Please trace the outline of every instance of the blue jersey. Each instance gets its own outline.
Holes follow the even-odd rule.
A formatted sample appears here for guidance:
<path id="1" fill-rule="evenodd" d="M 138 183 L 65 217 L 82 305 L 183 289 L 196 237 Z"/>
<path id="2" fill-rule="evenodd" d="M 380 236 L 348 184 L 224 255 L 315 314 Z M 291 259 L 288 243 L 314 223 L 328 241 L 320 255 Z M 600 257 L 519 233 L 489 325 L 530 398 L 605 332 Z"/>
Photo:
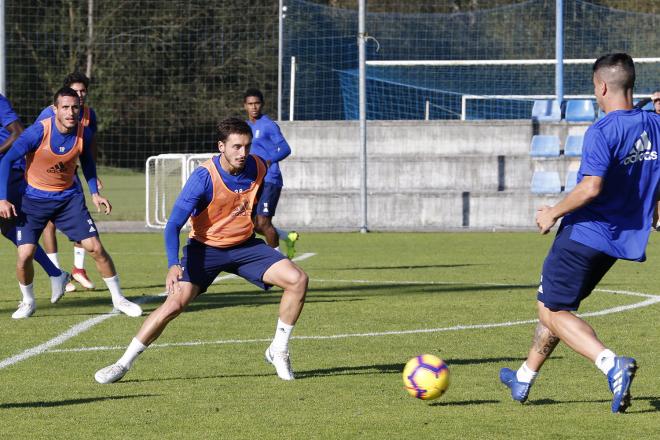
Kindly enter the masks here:
<path id="1" fill-rule="evenodd" d="M 82 106 L 79 113 L 79 120 L 83 122 L 91 131 L 94 135 L 97 131 L 97 120 L 95 112 L 91 107 L 86 106 Z M 53 106 L 51 105 L 43 109 L 35 121 L 36 122 L 49 118 L 53 117 L 55 114 Z M 88 120 L 84 117 L 87 110 L 88 112 Z"/>
<path id="2" fill-rule="evenodd" d="M 9 177 L 10 163 L 39 148 L 44 136 L 44 128 L 42 123 L 35 123 L 26 129 L 13 144 L 0 163 L 0 200 L 6 199 L 7 195 L 6 183 Z M 91 152 L 90 145 L 93 134 L 89 128 L 85 128 L 83 132 L 83 151 L 79 159 L 91 193 L 97 193 L 96 178 L 96 170 Z M 60 133 L 56 127 L 54 118 L 51 118 L 51 152 L 57 155 L 63 155 L 69 152 L 74 146 L 76 142 L 76 129 L 69 133 Z M 72 187 L 63 191 L 45 191 L 28 185 L 25 193 L 28 197 L 40 199 L 47 199 L 64 200 L 80 192 L 81 188 L 74 183 Z"/>
<path id="3" fill-rule="evenodd" d="M 10 136 L 10 132 L 5 128 L 12 123 L 18 121 L 20 122 L 19 118 L 13 109 L 8 99 L 4 96 L 0 94 L 0 126 L 0 144 L 5 142 L 6 139 Z M 25 169 L 25 161 L 23 157 L 12 164 L 12 168 L 21 169 Z M 5 153 L 0 153 L 0 160 L 1 160 Z"/>
<path id="4" fill-rule="evenodd" d="M 573 225 L 571 239 L 616 258 L 645 261 L 645 249 L 649 238 L 660 179 L 660 162 L 658 158 L 658 147 L 660 143 L 660 116 L 637 109 L 612 111 L 585 132 L 581 164 L 578 173 L 578 183 L 587 175 L 603 177 L 603 186 L 599 195 L 588 204 L 565 216 L 562 225 Z"/>
<path id="5" fill-rule="evenodd" d="M 198 167 L 193 172 L 184 186 L 173 207 L 164 232 L 166 250 L 168 258 L 168 267 L 179 262 L 178 256 L 179 246 L 179 232 L 190 216 L 195 216 L 204 211 L 213 199 L 213 182 L 207 169 L 203 167 Z M 249 189 L 257 177 L 258 171 L 257 165 L 252 156 L 248 156 L 245 167 L 241 173 L 234 175 L 226 172 L 220 165 L 219 156 L 214 156 L 213 162 L 227 188 L 235 192 L 241 192 Z"/>
<path id="6" fill-rule="evenodd" d="M 261 115 L 261 117 L 254 122 L 247 120 L 253 134 L 251 153 L 259 156 L 271 163 L 266 174 L 265 181 L 279 186 L 283 186 L 283 181 L 278 162 L 284 159 L 291 153 L 291 149 L 282 134 L 278 125 L 266 115 Z"/>

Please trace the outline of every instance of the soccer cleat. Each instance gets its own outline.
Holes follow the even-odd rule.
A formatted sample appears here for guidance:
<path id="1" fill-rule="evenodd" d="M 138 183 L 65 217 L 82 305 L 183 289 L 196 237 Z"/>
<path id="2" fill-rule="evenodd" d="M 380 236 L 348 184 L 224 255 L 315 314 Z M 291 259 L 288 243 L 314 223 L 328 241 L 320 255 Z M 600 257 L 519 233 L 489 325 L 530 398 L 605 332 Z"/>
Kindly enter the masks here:
<path id="1" fill-rule="evenodd" d="M 116 363 L 101 369 L 96 372 L 94 377 L 97 382 L 101 384 L 107 384 L 116 382 L 120 380 L 128 372 L 128 368 L 118 363 Z"/>
<path id="2" fill-rule="evenodd" d="M 265 360 L 274 366 L 276 370 L 277 374 L 279 378 L 286 381 L 294 379 L 294 375 L 291 368 L 290 357 L 288 352 L 283 352 L 271 351 L 270 345 L 265 352 Z"/>
<path id="3" fill-rule="evenodd" d="M 36 304 L 27 302 L 20 302 L 16 311 L 12 315 L 12 319 L 21 319 L 28 318 L 35 312 L 36 308 Z"/>
<path id="4" fill-rule="evenodd" d="M 76 285 L 71 282 L 70 282 L 66 284 L 65 288 L 65 292 L 68 293 L 72 292 L 76 290 Z"/>
<path id="5" fill-rule="evenodd" d="M 502 368 L 500 371 L 500 381 L 509 388 L 511 389 L 511 397 L 515 400 L 523 403 L 527 400 L 529 392 L 531 387 L 531 383 L 521 382 L 518 381 L 516 375 L 516 371 L 506 368 Z"/>
<path id="6" fill-rule="evenodd" d="M 637 368 L 635 359 L 628 357 L 616 356 L 614 365 L 607 374 L 609 387 L 613 395 L 611 410 L 614 414 L 618 412 L 623 413 L 630 405 L 631 396 L 630 391 L 630 387 L 635 375 Z"/>
<path id="7" fill-rule="evenodd" d="M 285 241 L 285 242 L 287 249 L 286 254 L 289 259 L 293 259 L 295 255 L 296 251 L 295 250 L 295 244 L 298 239 L 299 239 L 299 235 L 296 231 L 292 231 L 287 234 Z"/>
<path id="8" fill-rule="evenodd" d="M 87 289 L 94 289 L 94 285 L 87 275 L 85 269 L 73 268 L 71 274 L 73 279 Z"/>
<path id="9" fill-rule="evenodd" d="M 64 295 L 66 290 L 66 286 L 71 279 L 71 275 L 69 273 L 62 271 L 60 276 L 55 277 L 51 277 L 51 303 L 57 303 Z"/>
<path id="10" fill-rule="evenodd" d="M 118 300 L 113 300 L 113 305 L 115 309 L 131 317 L 138 317 L 142 315 L 142 310 L 140 306 L 130 301 L 124 297 L 122 297 Z"/>

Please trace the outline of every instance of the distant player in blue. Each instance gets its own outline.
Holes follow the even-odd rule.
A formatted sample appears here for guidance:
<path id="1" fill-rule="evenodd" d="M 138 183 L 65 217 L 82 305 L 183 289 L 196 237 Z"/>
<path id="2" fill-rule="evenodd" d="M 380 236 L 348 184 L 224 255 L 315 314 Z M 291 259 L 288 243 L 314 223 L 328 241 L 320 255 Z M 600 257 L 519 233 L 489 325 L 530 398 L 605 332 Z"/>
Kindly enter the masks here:
<path id="1" fill-rule="evenodd" d="M 88 93 L 90 80 L 87 76 L 80 72 L 73 72 L 64 79 L 63 87 L 69 87 L 77 92 L 81 102 L 81 109 L 79 113 L 79 120 L 82 125 L 90 130 L 92 134 L 91 146 L 91 150 L 93 158 L 96 162 L 97 156 L 96 142 L 97 122 L 96 113 L 92 108 L 85 104 Z M 85 250 L 79 242 L 74 242 L 74 264 L 71 274 L 72 278 L 86 288 L 91 290 L 95 287 L 93 283 L 89 278 L 84 268 Z M 55 265 L 60 267 L 58 256 L 58 247 L 56 238 L 55 227 L 50 221 L 42 233 L 43 244 L 48 256 Z M 54 116 L 54 106 L 50 105 L 43 109 L 35 122 L 50 118 Z M 76 289 L 75 285 L 72 282 L 67 284 L 66 291 L 70 292 Z M 103 188 L 101 181 L 97 177 L 97 182 L 99 189 Z M 81 186 L 80 181 L 76 173 L 75 177 L 76 183 Z"/>
<path id="2" fill-rule="evenodd" d="M 218 124 L 218 149 L 220 154 L 205 162 L 192 173 L 176 201 L 165 229 L 165 242 L 169 269 L 166 279 L 167 300 L 149 315 L 121 358 L 115 363 L 95 372 L 95 381 L 104 384 L 116 382 L 127 373 L 136 359 L 188 305 L 195 298 L 206 291 L 221 271 L 233 273 L 266 290 L 274 285 L 284 289 L 279 308 L 279 316 L 273 340 L 265 352 L 265 359 L 275 367 L 278 377 L 284 380 L 295 379 L 290 364 L 288 344 L 294 326 L 303 308 L 309 278 L 302 269 L 254 236 L 252 213 L 266 174 L 267 164 L 260 157 L 250 154 L 251 130 L 245 122 L 236 118 L 228 118 Z M 189 239 L 183 250 L 183 258 L 179 260 L 179 233 L 189 218 L 191 225 Z"/>
<path id="3" fill-rule="evenodd" d="M 18 258 L 16 268 L 17 277 L 21 286 L 30 287 L 34 278 L 33 260 L 40 236 L 47 223 L 51 221 L 71 240 L 80 241 L 93 258 L 111 294 L 113 304 L 116 309 L 130 316 L 140 316 L 142 312 L 138 305 L 129 301 L 123 296 L 112 259 L 101 244 L 95 224 L 87 209 L 80 185 L 74 182 L 79 159 L 94 203 L 99 210 L 103 207 L 107 215 L 111 210 L 110 202 L 99 194 L 96 179 L 96 168 L 90 149 L 92 132 L 80 123 L 78 116 L 80 109 L 80 100 L 76 91 L 64 86 L 54 96 L 55 115 L 34 124 L 23 132 L 0 162 L 0 217 L 7 219 L 18 216 L 17 231 Z M 12 163 L 24 157 L 26 158 L 25 176 L 27 184 L 22 200 L 22 209 L 18 210 L 8 199 L 7 189 Z M 60 299 L 51 297 L 52 303 Z"/>
<path id="4" fill-rule="evenodd" d="M 543 266 L 537 301 L 539 321 L 526 362 L 516 372 L 504 367 L 500 372 L 500 379 L 510 390 L 513 400 L 525 402 L 538 371 L 560 341 L 593 362 L 607 376 L 612 397 L 611 412 L 624 412 L 630 405 L 630 389 L 637 367 L 635 359 L 616 355 L 599 340 L 591 326 L 573 313 L 618 259 L 643 262 L 657 202 L 660 174 L 658 147 L 660 143 L 660 116 L 633 107 L 633 88 L 635 80 L 635 70 L 632 58 L 623 52 L 599 57 L 593 65 L 593 81 L 596 100 L 606 115 L 585 132 L 583 151 L 577 185 L 564 199 L 554 206 L 543 206 L 537 211 L 536 222 L 542 234 L 547 234 L 559 218 L 563 218 L 555 239 Z"/>
<path id="5" fill-rule="evenodd" d="M 247 121 L 253 133 L 252 148 L 252 153 L 270 162 L 263 189 L 256 212 L 255 223 L 256 232 L 264 236 L 268 244 L 279 251 L 279 239 L 285 241 L 287 248 L 287 256 L 291 259 L 295 254 L 295 244 L 300 235 L 294 231 L 285 231 L 274 227 L 271 220 L 275 213 L 283 185 L 283 180 L 278 163 L 290 155 L 291 149 L 282 134 L 278 125 L 267 116 L 262 113 L 264 102 L 263 94 L 257 89 L 248 89 L 244 94 L 244 107 L 248 117 Z"/>
<path id="6" fill-rule="evenodd" d="M 0 95 L 0 135 L 0 159 L 3 157 L 23 131 L 23 125 L 11 106 L 10 102 L 4 96 Z M 53 264 L 41 247 L 37 246 L 35 253 L 35 259 L 44 269 L 51 279 L 51 299 L 54 303 L 62 294 L 65 285 L 68 280 L 68 274 L 62 272 Z M 24 176 L 25 170 L 25 161 L 23 157 L 11 164 L 10 175 L 7 190 L 9 201 L 16 206 L 17 211 L 21 211 L 21 200 L 26 185 Z M 27 318 L 32 315 L 35 309 L 35 299 L 32 285 L 28 286 L 19 285 L 22 293 L 22 299 L 17 309 L 12 315 L 13 320 Z M 16 224 L 15 219 L 0 219 L 0 229 L 3 235 L 16 245 Z"/>

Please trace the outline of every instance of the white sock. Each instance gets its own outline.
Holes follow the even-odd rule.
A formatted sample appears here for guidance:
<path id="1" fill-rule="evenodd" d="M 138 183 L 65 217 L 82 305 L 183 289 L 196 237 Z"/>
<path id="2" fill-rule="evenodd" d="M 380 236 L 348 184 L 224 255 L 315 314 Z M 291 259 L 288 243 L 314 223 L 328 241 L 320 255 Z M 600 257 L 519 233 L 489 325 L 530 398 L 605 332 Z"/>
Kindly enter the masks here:
<path id="1" fill-rule="evenodd" d="M 33 288 L 33 283 L 32 283 L 28 285 L 24 285 L 19 282 L 19 288 L 21 292 L 23 297 L 22 302 L 27 303 L 31 303 L 32 305 L 35 301 L 34 293 Z"/>
<path id="2" fill-rule="evenodd" d="M 274 337 L 272 342 L 270 346 L 273 351 L 288 352 L 288 343 L 292 332 L 295 325 L 290 325 L 285 323 L 278 319 L 277 325 Z"/>
<path id="3" fill-rule="evenodd" d="M 47 253 L 46 255 L 57 268 L 60 269 L 60 265 L 58 260 L 58 256 L 57 252 L 53 253 Z"/>
<path id="4" fill-rule="evenodd" d="M 137 338 L 133 338 L 122 357 L 116 363 L 123 365 L 125 368 L 130 369 L 135 359 L 148 347 L 141 343 Z"/>
<path id="5" fill-rule="evenodd" d="M 281 240 L 287 240 L 288 238 L 289 231 L 284 230 L 277 228 L 275 228 L 276 232 Z"/>
<path id="6" fill-rule="evenodd" d="M 118 275 L 108 278 L 103 278 L 103 279 L 111 294 L 112 299 L 113 303 L 124 298 L 119 284 L 119 280 Z"/>
<path id="7" fill-rule="evenodd" d="M 533 383 L 539 372 L 532 371 L 527 365 L 525 361 L 517 371 L 516 378 L 518 382 Z"/>
<path id="8" fill-rule="evenodd" d="M 84 248 L 74 247 L 74 267 L 78 269 L 84 269 L 84 264 L 85 252 Z"/>
<path id="9" fill-rule="evenodd" d="M 606 349 L 599 353 L 596 358 L 595 365 L 600 369 L 598 370 L 602 371 L 606 376 L 612 367 L 613 369 L 615 362 L 615 357 L 616 357 L 615 353 L 608 349 Z"/>

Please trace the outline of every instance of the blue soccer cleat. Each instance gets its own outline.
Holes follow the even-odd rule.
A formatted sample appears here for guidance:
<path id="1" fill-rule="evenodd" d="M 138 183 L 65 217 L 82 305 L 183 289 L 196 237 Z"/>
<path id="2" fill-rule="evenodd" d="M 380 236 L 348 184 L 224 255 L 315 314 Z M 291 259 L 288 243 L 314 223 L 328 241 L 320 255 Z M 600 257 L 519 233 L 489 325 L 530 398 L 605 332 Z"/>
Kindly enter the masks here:
<path id="1" fill-rule="evenodd" d="M 630 393 L 630 387 L 635 375 L 637 368 L 635 359 L 628 357 L 616 356 L 614 365 L 607 374 L 609 386 L 610 390 L 613 394 L 611 409 L 612 413 L 623 413 L 630 405 L 631 396 Z"/>
<path id="2" fill-rule="evenodd" d="M 511 397 L 515 400 L 523 403 L 527 400 L 529 392 L 531 387 L 531 383 L 521 382 L 518 381 L 516 375 L 516 371 L 506 368 L 502 368 L 500 371 L 500 381 L 509 388 L 511 389 Z"/>

